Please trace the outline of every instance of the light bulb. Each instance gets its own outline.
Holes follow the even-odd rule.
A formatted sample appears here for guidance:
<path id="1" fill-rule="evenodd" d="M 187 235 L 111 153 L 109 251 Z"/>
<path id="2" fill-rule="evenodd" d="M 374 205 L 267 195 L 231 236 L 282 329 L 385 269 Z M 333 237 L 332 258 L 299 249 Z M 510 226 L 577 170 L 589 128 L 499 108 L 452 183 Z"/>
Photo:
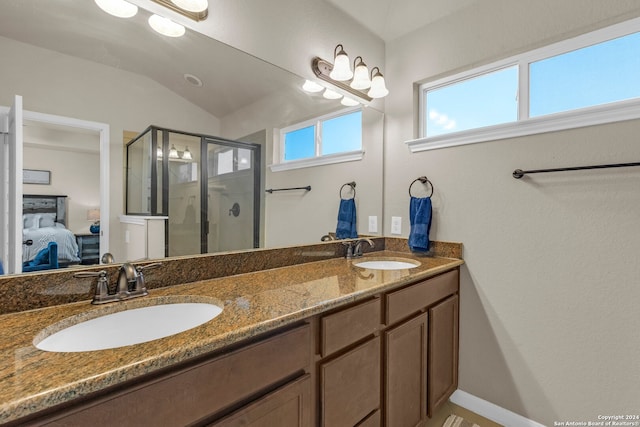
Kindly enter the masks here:
<path id="1" fill-rule="evenodd" d="M 353 73 L 351 70 L 351 65 L 347 53 L 343 49 L 342 45 L 337 45 L 335 50 L 337 51 L 334 58 L 334 65 L 332 71 L 330 72 L 330 76 L 333 80 L 340 81 L 345 81 L 350 79 L 353 77 Z M 338 47 L 340 49 L 338 52 Z"/>
<path id="2" fill-rule="evenodd" d="M 375 74 L 371 80 L 371 87 L 368 92 L 368 96 L 372 98 L 381 98 L 386 96 L 389 92 L 385 84 L 384 78 L 376 66 L 372 71 L 372 75 L 374 70 L 378 70 Z"/>
<path id="3" fill-rule="evenodd" d="M 334 91 L 327 88 L 324 92 L 323 95 L 324 98 L 329 99 L 338 99 L 342 97 L 343 96 L 339 93 Z"/>
<path id="4" fill-rule="evenodd" d="M 208 9 L 208 0 L 171 0 L 176 6 L 187 11 L 194 12 L 202 12 Z"/>
<path id="5" fill-rule="evenodd" d="M 166 18 L 154 14 L 149 17 L 148 22 L 151 27 L 156 31 L 161 34 L 170 37 L 179 37 L 185 34 L 185 27 Z"/>
<path id="6" fill-rule="evenodd" d="M 128 18 L 132 17 L 136 15 L 138 11 L 138 7 L 124 0 L 95 0 L 95 3 L 104 11 L 114 16 L 122 18 Z"/>
<path id="7" fill-rule="evenodd" d="M 169 151 L 169 158 L 176 159 L 178 159 L 179 158 L 178 153 L 173 143 Z"/>
<path id="8" fill-rule="evenodd" d="M 356 106 L 360 104 L 359 102 L 351 98 L 345 96 L 341 101 L 341 104 L 347 106 Z"/>
<path id="9" fill-rule="evenodd" d="M 351 82 L 350 87 L 357 90 L 364 90 L 370 88 L 371 84 L 371 81 L 369 77 L 369 71 L 365 63 L 363 62 L 361 57 L 357 57 L 356 61 L 360 58 L 360 62 L 355 66 L 353 81 Z"/>
<path id="10" fill-rule="evenodd" d="M 303 90 L 310 93 L 316 93 L 321 91 L 325 88 L 319 84 L 309 80 L 306 80 L 302 87 Z"/>

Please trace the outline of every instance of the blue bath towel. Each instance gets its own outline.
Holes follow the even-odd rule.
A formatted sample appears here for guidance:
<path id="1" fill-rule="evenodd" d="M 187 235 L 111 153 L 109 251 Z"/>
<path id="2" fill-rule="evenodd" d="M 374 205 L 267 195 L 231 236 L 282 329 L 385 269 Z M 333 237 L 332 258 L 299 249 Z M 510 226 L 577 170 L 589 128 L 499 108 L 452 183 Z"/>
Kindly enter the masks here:
<path id="1" fill-rule="evenodd" d="M 337 222 L 336 235 L 336 239 L 354 238 L 358 238 L 356 224 L 356 208 L 354 199 L 341 199 L 339 207 Z"/>
<path id="2" fill-rule="evenodd" d="M 410 222 L 411 226 L 408 243 L 410 248 L 413 252 L 427 252 L 430 246 L 429 233 L 431 225 L 432 213 L 431 197 L 421 198 L 411 197 L 410 202 Z"/>

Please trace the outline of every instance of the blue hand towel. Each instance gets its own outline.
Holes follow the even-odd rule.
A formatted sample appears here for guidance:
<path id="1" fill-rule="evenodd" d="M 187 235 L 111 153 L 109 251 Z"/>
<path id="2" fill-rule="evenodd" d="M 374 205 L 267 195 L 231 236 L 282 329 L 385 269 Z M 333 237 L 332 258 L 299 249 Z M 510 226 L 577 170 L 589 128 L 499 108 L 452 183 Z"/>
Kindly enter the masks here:
<path id="1" fill-rule="evenodd" d="M 429 233 L 431 225 L 432 212 L 431 197 L 423 198 L 417 198 L 412 196 L 410 200 L 410 222 L 411 226 L 408 243 L 411 250 L 415 252 L 428 252 L 430 243 L 429 238 Z"/>
<path id="2" fill-rule="evenodd" d="M 358 238 L 356 224 L 356 208 L 354 199 L 341 199 L 339 207 L 337 222 L 336 235 L 336 239 L 354 238 Z"/>

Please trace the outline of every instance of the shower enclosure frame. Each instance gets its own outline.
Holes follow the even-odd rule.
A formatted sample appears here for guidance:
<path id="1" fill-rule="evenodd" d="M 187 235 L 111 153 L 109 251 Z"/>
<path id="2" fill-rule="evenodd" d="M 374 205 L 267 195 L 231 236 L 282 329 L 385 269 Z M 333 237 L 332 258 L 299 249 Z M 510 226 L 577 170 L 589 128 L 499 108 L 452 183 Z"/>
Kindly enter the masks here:
<path id="1" fill-rule="evenodd" d="M 210 143 L 235 148 L 239 148 L 251 150 L 253 159 L 253 237 L 253 248 L 260 248 L 261 179 L 262 173 L 261 152 L 262 148 L 261 144 L 237 141 L 209 135 L 177 130 L 153 125 L 151 125 L 125 145 L 125 213 L 129 215 L 152 216 L 169 216 L 169 152 L 170 148 L 169 135 L 172 133 L 200 139 L 200 168 L 199 172 L 200 183 L 200 254 L 208 253 L 209 220 L 208 181 L 210 177 L 209 168 L 208 149 Z M 150 133 L 151 137 L 150 153 L 156 153 L 159 147 L 162 152 L 162 175 L 161 190 L 162 200 L 160 208 L 158 201 L 158 161 L 151 161 L 149 212 L 136 212 L 130 210 L 129 201 L 129 178 L 130 164 L 129 147 Z M 169 256 L 170 233 L 169 226 L 169 220 L 165 220 L 165 256 Z M 158 134 L 162 135 L 159 142 Z"/>

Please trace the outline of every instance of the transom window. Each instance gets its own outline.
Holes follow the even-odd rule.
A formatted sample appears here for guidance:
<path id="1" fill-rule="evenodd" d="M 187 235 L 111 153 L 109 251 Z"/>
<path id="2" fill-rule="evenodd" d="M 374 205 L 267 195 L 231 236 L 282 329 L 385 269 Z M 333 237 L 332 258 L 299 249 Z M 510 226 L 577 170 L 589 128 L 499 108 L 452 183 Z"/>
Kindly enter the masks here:
<path id="1" fill-rule="evenodd" d="M 362 112 L 359 108 L 357 111 L 349 110 L 307 121 L 281 130 L 281 162 L 288 162 L 332 155 L 362 150 Z"/>
<path id="2" fill-rule="evenodd" d="M 412 151 L 484 141 L 640 117 L 640 19 L 635 19 L 466 72 L 420 85 L 420 139 L 408 142 Z"/>

